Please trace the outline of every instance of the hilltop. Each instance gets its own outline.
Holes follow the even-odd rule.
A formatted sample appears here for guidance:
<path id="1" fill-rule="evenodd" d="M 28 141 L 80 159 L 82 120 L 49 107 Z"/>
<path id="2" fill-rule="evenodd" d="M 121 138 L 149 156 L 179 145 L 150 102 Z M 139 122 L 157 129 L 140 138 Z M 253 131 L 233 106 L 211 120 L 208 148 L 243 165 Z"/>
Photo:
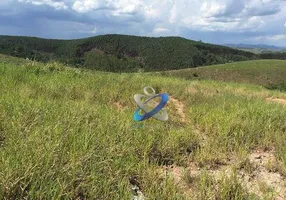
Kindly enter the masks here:
<path id="1" fill-rule="evenodd" d="M 252 53 L 234 49 L 227 47 L 199 42 L 179 37 L 162 37 L 156 38 L 121 35 L 103 35 L 89 38 L 72 40 L 62 40 L 44 39 L 32 37 L 8 36 L 0 36 L 0 53 L 8 55 L 46 62 L 53 60 L 59 61 L 62 63 L 78 67 L 113 72 L 126 72 L 149 71 L 158 71 L 180 69 L 216 64 L 221 64 L 231 62 L 249 60 L 258 58 L 258 56 Z"/>

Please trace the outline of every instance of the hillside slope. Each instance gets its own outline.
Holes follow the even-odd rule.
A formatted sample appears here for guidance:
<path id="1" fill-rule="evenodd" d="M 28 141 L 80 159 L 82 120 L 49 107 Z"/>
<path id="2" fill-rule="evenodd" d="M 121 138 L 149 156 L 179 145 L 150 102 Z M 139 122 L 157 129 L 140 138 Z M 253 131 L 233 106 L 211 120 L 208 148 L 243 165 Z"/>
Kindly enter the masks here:
<path id="1" fill-rule="evenodd" d="M 283 52 L 274 52 L 264 53 L 260 54 L 259 58 L 260 57 L 262 59 L 275 59 L 286 60 L 286 53 L 285 51 Z"/>
<path id="2" fill-rule="evenodd" d="M 208 44 L 185 39 L 178 37 L 165 37 L 155 38 L 120 35 L 104 35 L 90 38 L 74 40 L 55 40 L 26 37 L 0 36 L 0 53 L 20 57 L 46 62 L 50 60 L 56 60 L 79 67 L 114 72 L 158 71 L 189 68 L 200 66 L 246 60 L 257 58 L 255 54 L 217 45 Z"/>
<path id="3" fill-rule="evenodd" d="M 286 61 L 282 60 L 253 60 L 255 61 L 250 61 L 230 63 L 222 65 L 217 65 L 202 67 L 191 69 L 176 70 L 172 71 L 160 72 L 162 74 L 166 76 L 177 77 L 186 79 L 191 80 L 213 80 L 229 82 L 245 83 L 249 83 L 263 86 L 269 89 L 277 89 L 282 91 L 286 91 Z"/>
<path id="4" fill-rule="evenodd" d="M 179 200 L 192 199 L 196 200 L 211 199 L 285 199 L 286 169 L 286 109 L 285 105 L 265 100 L 273 97 L 286 100 L 286 93 L 268 90 L 260 86 L 209 81 L 192 81 L 169 77 L 164 77 L 159 74 L 131 73 L 116 74 L 69 68 L 57 63 L 43 64 L 0 55 L 0 173 L 0 199 L 129 199 L 133 196 L 131 183 L 139 186 L 146 199 L 175 199 Z M 168 92 L 170 99 L 166 107 L 170 119 L 165 123 L 152 119 L 139 123 L 133 120 L 136 105 L 133 98 L 134 94 L 143 93 L 143 89 L 146 85 L 153 86 L 158 93 Z"/>

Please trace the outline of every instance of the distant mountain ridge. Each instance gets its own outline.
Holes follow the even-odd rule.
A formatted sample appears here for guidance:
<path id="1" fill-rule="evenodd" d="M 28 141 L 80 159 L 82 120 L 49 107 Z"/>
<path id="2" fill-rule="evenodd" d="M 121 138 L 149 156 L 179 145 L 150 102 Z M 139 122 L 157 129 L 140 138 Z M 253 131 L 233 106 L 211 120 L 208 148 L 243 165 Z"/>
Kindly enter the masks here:
<path id="1" fill-rule="evenodd" d="M 180 69 L 216 64 L 221 64 L 230 62 L 250 60 L 259 58 L 255 54 L 223 46 L 204 43 L 179 37 L 144 37 L 124 35 L 102 35 L 89 38 L 72 40 L 64 40 L 44 39 L 32 37 L 8 36 L 0 36 L 0 53 L 3 54 L 26 58 L 39 61 L 46 62 L 53 60 L 59 61 L 73 66 L 111 72 L 126 72 L 149 71 L 156 71 Z"/>
<path id="2" fill-rule="evenodd" d="M 226 44 L 224 45 L 232 48 L 245 49 L 261 49 L 275 51 L 282 51 L 286 50 L 286 47 L 283 47 L 271 45 L 260 44 L 256 45 L 246 44 L 241 43 L 239 44 Z"/>

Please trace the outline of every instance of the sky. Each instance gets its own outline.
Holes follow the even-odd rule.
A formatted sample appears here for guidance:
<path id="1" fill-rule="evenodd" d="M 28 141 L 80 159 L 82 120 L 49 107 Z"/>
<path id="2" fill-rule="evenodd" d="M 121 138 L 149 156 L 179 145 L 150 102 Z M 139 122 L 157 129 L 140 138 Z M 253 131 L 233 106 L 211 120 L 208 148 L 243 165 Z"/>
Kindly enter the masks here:
<path id="1" fill-rule="evenodd" d="M 235 43 L 258 44 L 264 44 L 280 46 L 286 46 L 286 0 L 143 0 L 29 0 L 0 0 L 0 35 L 16 35 L 33 36 L 46 38 L 67 39 L 90 37 L 105 34 L 124 34 L 156 37 L 163 36 L 178 36 L 210 43 L 221 44 Z"/>

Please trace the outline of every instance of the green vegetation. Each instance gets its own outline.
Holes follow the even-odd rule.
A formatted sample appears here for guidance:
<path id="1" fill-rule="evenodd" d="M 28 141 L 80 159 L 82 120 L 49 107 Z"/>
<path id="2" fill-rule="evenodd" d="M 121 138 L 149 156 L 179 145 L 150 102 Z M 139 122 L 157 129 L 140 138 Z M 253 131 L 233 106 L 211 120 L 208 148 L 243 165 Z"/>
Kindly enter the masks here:
<path id="1" fill-rule="evenodd" d="M 234 171 L 231 177 L 224 176 L 217 181 L 206 171 L 192 179 L 188 178 L 192 192 L 188 195 L 173 178 L 162 174 L 163 166 L 171 165 L 185 167 L 191 162 L 195 163 L 203 169 L 214 169 L 230 157 L 238 158 L 237 163 L 243 162 L 247 154 L 255 148 L 264 149 L 275 148 L 275 154 L 284 171 L 286 164 L 286 143 L 285 126 L 286 110 L 283 105 L 265 101 L 268 97 L 286 98 L 285 93 L 268 90 L 260 86 L 212 81 L 185 80 L 177 78 L 142 73 L 128 74 L 114 74 L 69 68 L 57 63 L 41 64 L 0 55 L 0 158 L 0 199 L 130 199 L 132 194 L 129 178 L 136 176 L 144 194 L 149 199 L 254 199 L 256 196 L 247 191 L 240 182 Z M 165 91 L 185 105 L 186 122 L 182 121 L 176 105 L 170 101 L 168 105 L 169 120 L 165 123 L 151 119 L 140 123 L 140 127 L 133 121 L 132 116 L 136 108 L 133 98 L 134 94 L 141 93 L 146 84 L 155 87 L 160 93 Z"/>
<path id="2" fill-rule="evenodd" d="M 106 35 L 89 38 L 74 40 L 56 40 L 27 37 L 0 36 L 0 53 L 44 62 L 56 60 L 65 64 L 69 64 L 77 67 L 81 67 L 103 71 L 116 72 L 159 71 L 173 69 L 178 69 L 191 68 L 204 65 L 219 64 L 237 61 L 255 59 L 259 58 L 255 54 L 217 45 L 208 44 L 185 39 L 178 37 L 163 37 L 157 38 L 141 37 L 121 35 Z"/>
<path id="3" fill-rule="evenodd" d="M 271 52 L 269 53 L 262 53 L 259 57 L 263 59 L 277 59 L 286 60 L 286 52 Z"/>
<path id="4" fill-rule="evenodd" d="M 258 60 L 256 61 L 247 61 L 243 62 L 231 63 L 223 65 L 218 65 L 188 69 L 162 72 L 160 73 L 166 76 L 177 77 L 186 79 L 191 80 L 215 80 L 229 82 L 248 83 L 260 85 L 265 87 L 269 89 L 273 89 L 277 90 L 286 91 L 286 79 L 285 81 L 286 73 L 286 61 L 280 60 Z"/>
<path id="5" fill-rule="evenodd" d="M 241 44 L 227 44 L 224 46 L 226 46 L 237 49 L 250 52 L 257 54 L 259 54 L 278 53 L 278 54 L 286 51 L 286 48 L 284 47 L 275 46 L 269 45 L 265 45 L 261 44 L 259 45 Z M 281 59 L 277 57 L 276 59 Z M 268 57 L 267 59 L 269 59 Z"/>
<path id="6" fill-rule="evenodd" d="M 241 48 L 235 48 L 237 49 L 249 52 L 256 54 L 265 54 L 272 53 L 276 53 L 279 51 L 275 51 L 266 49 L 253 48 L 251 49 Z M 279 59 L 278 57 L 277 59 Z"/>

